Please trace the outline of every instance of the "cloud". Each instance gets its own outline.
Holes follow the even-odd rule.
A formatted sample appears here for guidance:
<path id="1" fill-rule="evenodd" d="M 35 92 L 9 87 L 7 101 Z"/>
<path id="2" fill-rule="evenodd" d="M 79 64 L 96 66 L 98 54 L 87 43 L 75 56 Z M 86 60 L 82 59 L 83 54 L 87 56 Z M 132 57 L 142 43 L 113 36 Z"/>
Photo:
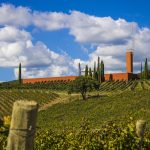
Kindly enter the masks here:
<path id="1" fill-rule="evenodd" d="M 50 65 L 49 67 L 39 68 L 41 67 L 35 68 L 36 67 L 30 68 L 22 68 L 22 72 L 23 78 L 33 78 L 38 77 L 36 78 L 42 77 L 57 76 L 63 76 L 67 74 L 67 75 L 73 75 L 74 73 L 73 71 L 72 74 L 71 74 L 71 70 L 69 66 L 60 65 L 62 66 L 54 65 Z M 18 68 L 15 68 L 14 71 L 15 76 L 17 79 L 18 75 Z"/>
<path id="2" fill-rule="evenodd" d="M 52 31 L 50 30 L 55 30 L 62 29 L 67 27 L 67 19 L 70 19 L 68 18 L 69 16 L 67 14 L 54 12 L 48 12 L 42 13 L 37 11 L 33 13 L 33 22 L 34 26 L 35 26 L 42 29 Z"/>
<path id="3" fill-rule="evenodd" d="M 15 68 L 14 72 L 17 79 L 17 71 L 16 67 L 18 67 L 18 65 L 21 61 L 23 68 L 23 77 L 27 78 L 30 77 L 35 77 L 54 76 L 69 75 L 73 74 L 77 71 L 76 69 L 74 60 L 69 56 L 67 54 L 61 55 L 51 50 L 43 43 L 39 41 L 35 43 L 32 42 L 32 37 L 30 33 L 22 29 L 22 30 L 15 27 L 5 26 L 7 27 L 0 28 L 0 66 L 3 67 L 13 67 Z"/>
<path id="4" fill-rule="evenodd" d="M 97 44 L 101 43 L 106 44 L 123 44 L 127 42 L 132 38 L 131 29 L 131 25 L 133 26 L 135 31 L 139 30 L 138 24 L 134 22 L 130 23 L 123 19 L 118 18 L 120 19 L 114 20 L 113 18 L 109 17 L 98 17 L 85 14 L 78 11 L 72 11 L 68 14 L 60 12 L 47 12 L 33 11 L 30 9 L 26 7 L 15 7 L 14 5 L 2 4 L 0 8 L 0 15 L 1 13 L 0 24 L 2 25 L 6 25 L 27 26 L 31 26 L 31 25 L 48 31 L 57 30 L 67 28 L 69 29 L 69 33 L 74 36 L 76 41 L 82 43 Z"/>
<path id="5" fill-rule="evenodd" d="M 19 26 L 23 26 L 25 27 L 31 24 L 32 20 L 32 13 L 30 9 L 26 7 L 18 6 L 20 7 L 15 7 L 14 5 L 8 4 L 1 4 L 0 11 L 1 16 L 0 19 L 0 24 L 3 25 Z"/>
<path id="6" fill-rule="evenodd" d="M 83 43 L 97 44 L 101 43 L 106 44 L 119 44 L 126 43 L 130 38 L 131 40 L 131 25 L 133 24 L 134 28 L 137 28 L 137 24 L 136 23 L 132 23 L 127 22 L 123 19 L 121 19 L 115 20 L 110 17 L 98 17 L 92 16 L 76 11 L 72 11 L 70 15 L 69 26 L 70 30 L 70 34 L 75 36 L 76 41 Z"/>
<path id="7" fill-rule="evenodd" d="M 72 11 L 68 14 L 67 14 L 60 12 L 47 12 L 33 11 L 30 9 L 26 7 L 15 7 L 14 5 L 2 4 L 0 8 L 0 15 L 1 13 L 0 23 L 1 25 L 22 26 L 20 27 L 29 26 L 34 26 L 44 30 L 48 30 L 49 31 L 62 29 L 67 28 L 69 29 L 69 33 L 74 36 L 76 41 L 82 43 L 97 44 L 101 43 L 106 44 L 114 44 L 125 43 L 130 39 L 132 38 L 131 34 L 131 23 L 127 22 L 126 20 L 122 19 L 115 20 L 110 17 L 100 17 L 92 16 L 82 13 L 78 11 Z M 136 23 L 132 23 L 132 26 L 133 24 L 135 30 L 138 30 L 138 26 Z"/>
<path id="8" fill-rule="evenodd" d="M 77 65 L 80 60 L 82 65 L 89 64 L 89 66 L 93 66 L 94 60 L 97 60 L 98 55 L 103 60 L 105 64 L 105 68 L 106 72 L 116 72 L 125 71 L 125 55 L 126 49 L 135 47 L 134 56 L 135 71 L 138 71 L 140 67 L 140 61 L 144 60 L 146 57 L 150 58 L 149 50 L 150 44 L 150 29 L 145 27 L 139 27 L 136 22 L 129 22 L 122 18 L 114 19 L 110 16 L 106 17 L 101 17 L 93 16 L 77 11 L 71 11 L 67 14 L 62 12 L 45 12 L 35 11 L 30 9 L 26 7 L 15 7 L 14 5 L 10 5 L 2 4 L 0 8 L 0 26 L 2 26 L 0 29 L 0 65 L 4 67 L 11 66 L 15 67 L 18 65 L 19 61 L 23 62 L 25 72 L 28 77 L 48 76 L 65 75 L 73 74 L 77 73 Z M 61 55 L 51 50 L 43 43 L 39 41 L 33 44 L 31 34 L 23 29 L 29 26 L 33 26 L 40 29 L 49 31 L 64 29 L 68 29 L 70 35 L 74 36 L 75 40 L 81 44 L 81 48 L 88 52 L 84 45 L 89 44 L 90 46 L 94 45 L 95 49 L 94 49 L 88 53 L 90 59 L 85 61 L 78 59 L 73 59 L 67 55 Z M 25 68 L 28 66 L 33 67 L 33 69 L 29 68 Z M 46 68 L 39 68 L 43 66 Z M 134 30 L 132 33 L 132 27 Z"/>
<path id="9" fill-rule="evenodd" d="M 15 7 L 14 5 L 8 4 L 1 4 L 0 9 L 0 15 L 1 13 L 0 21 L 0 25 L 4 26 L 6 25 L 20 27 L 35 26 L 44 30 L 50 30 L 48 31 L 61 29 L 66 27 L 66 22 L 68 15 L 63 13 L 51 12 L 43 12 L 33 11 L 30 9 L 26 7 L 18 6 L 20 7 Z"/>
<path id="10" fill-rule="evenodd" d="M 107 73 L 110 72 L 120 72 L 120 70 L 124 72 L 126 71 L 126 50 L 132 48 L 132 40 L 131 40 L 127 42 L 127 43 L 115 45 L 103 45 L 99 44 L 96 49 L 96 50 L 89 54 L 89 63 L 90 63 L 98 57 L 96 56 L 100 56 L 100 58 L 104 61 L 105 65 L 105 69 Z M 133 41 L 134 39 L 134 71 L 139 73 L 141 61 L 144 61 L 146 57 L 149 58 L 150 58 L 149 49 L 150 45 L 149 40 L 150 42 L 150 29 L 146 28 L 141 28 L 143 29 L 139 29 L 137 33 L 135 33 L 134 37 Z"/>

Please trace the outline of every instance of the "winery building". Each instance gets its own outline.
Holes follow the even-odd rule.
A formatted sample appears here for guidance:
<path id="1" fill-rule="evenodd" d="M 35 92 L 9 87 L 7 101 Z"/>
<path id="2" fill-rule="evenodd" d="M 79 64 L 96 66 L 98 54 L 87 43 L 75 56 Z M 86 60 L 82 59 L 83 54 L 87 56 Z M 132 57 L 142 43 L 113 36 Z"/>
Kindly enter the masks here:
<path id="1" fill-rule="evenodd" d="M 134 74 L 133 71 L 133 50 L 131 49 L 132 50 L 127 50 L 126 53 L 126 72 L 124 73 L 117 73 L 105 74 L 104 76 L 104 80 L 106 81 L 110 81 L 115 80 L 113 81 L 119 80 L 123 80 L 127 81 L 132 79 L 136 79 L 137 78 L 137 74 Z M 32 83 L 41 82 L 56 81 L 71 81 L 76 79 L 78 77 L 76 76 L 66 76 L 62 77 L 56 77 L 40 78 L 35 78 L 27 79 L 23 79 L 23 83 Z"/>

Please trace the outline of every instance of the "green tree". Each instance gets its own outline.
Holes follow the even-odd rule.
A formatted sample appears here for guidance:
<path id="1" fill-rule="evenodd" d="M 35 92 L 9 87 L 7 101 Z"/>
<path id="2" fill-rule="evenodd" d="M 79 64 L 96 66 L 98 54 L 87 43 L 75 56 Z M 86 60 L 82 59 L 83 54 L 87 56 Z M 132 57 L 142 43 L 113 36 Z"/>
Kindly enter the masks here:
<path id="1" fill-rule="evenodd" d="M 105 62 L 101 61 L 101 82 L 104 82 L 104 63 Z"/>
<path id="2" fill-rule="evenodd" d="M 93 89 L 99 89 L 99 85 L 100 86 L 98 82 L 94 79 L 88 76 L 79 76 L 81 77 L 77 77 L 72 83 L 69 90 L 71 92 L 77 92 L 81 93 L 83 100 L 86 100 L 87 98 L 86 93 L 87 95 L 87 92 L 92 90 Z"/>
<path id="3" fill-rule="evenodd" d="M 20 85 L 22 83 L 21 70 L 21 63 L 19 63 L 19 67 L 18 76 L 18 81 Z"/>
<path id="4" fill-rule="evenodd" d="M 96 70 L 95 76 L 95 80 L 99 81 L 98 80 L 98 72 Z"/>
<path id="5" fill-rule="evenodd" d="M 100 84 L 101 77 L 100 64 L 100 57 L 98 55 L 98 60 L 97 69 L 98 81 Z"/>
<path id="6" fill-rule="evenodd" d="M 96 81 L 97 80 L 96 73 L 96 62 L 94 62 L 94 66 L 93 77 Z"/>
<path id="7" fill-rule="evenodd" d="M 144 79 L 148 79 L 148 62 L 146 57 L 144 68 Z"/>
<path id="8" fill-rule="evenodd" d="M 79 66 L 78 70 L 79 68 L 79 76 L 81 76 L 81 66 L 79 62 L 78 68 Z"/>
<path id="9" fill-rule="evenodd" d="M 85 70 L 85 76 L 88 76 L 88 65 L 86 65 Z"/>
<path id="10" fill-rule="evenodd" d="M 92 77 L 92 71 L 90 67 L 89 70 L 89 76 Z"/>
<path id="11" fill-rule="evenodd" d="M 143 73 L 142 62 L 141 63 L 141 70 L 140 75 L 140 79 L 143 79 Z"/>

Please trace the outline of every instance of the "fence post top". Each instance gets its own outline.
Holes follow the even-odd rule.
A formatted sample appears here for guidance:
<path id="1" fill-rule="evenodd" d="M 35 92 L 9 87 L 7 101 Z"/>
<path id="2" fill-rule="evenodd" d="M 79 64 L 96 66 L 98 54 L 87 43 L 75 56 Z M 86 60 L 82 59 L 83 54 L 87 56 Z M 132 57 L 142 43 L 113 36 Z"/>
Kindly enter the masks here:
<path id="1" fill-rule="evenodd" d="M 15 102 L 14 101 L 14 106 L 17 106 L 25 108 L 34 108 L 38 107 L 38 103 L 37 102 L 32 100 L 33 101 L 25 100 L 19 100 Z"/>

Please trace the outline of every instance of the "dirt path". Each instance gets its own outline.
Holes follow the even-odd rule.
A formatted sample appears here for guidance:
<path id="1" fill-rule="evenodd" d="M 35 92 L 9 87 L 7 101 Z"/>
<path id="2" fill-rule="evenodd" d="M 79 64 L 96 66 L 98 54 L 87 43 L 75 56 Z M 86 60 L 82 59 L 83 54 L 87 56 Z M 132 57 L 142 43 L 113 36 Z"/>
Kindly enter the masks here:
<path id="1" fill-rule="evenodd" d="M 71 98 L 72 97 L 73 100 L 73 97 L 77 95 L 72 96 L 70 97 L 68 94 L 62 94 L 64 95 L 58 94 L 61 96 L 57 98 L 52 101 L 48 101 L 50 102 L 44 104 L 44 105 L 39 108 L 38 112 L 44 110 L 48 109 L 50 107 L 59 103 L 68 103 L 72 101 L 71 99 L 70 101 Z"/>

